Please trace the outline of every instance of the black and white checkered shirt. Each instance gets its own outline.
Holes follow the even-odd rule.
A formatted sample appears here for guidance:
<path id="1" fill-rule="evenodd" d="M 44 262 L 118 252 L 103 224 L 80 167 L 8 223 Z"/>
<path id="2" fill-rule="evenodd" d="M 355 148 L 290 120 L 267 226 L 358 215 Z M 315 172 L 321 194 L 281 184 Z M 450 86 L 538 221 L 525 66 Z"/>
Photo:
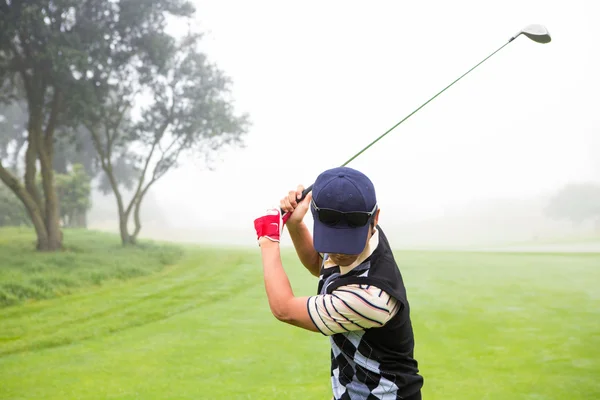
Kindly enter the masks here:
<path id="1" fill-rule="evenodd" d="M 404 399 L 419 393 L 423 383 L 423 377 L 419 375 L 418 364 L 414 357 L 414 338 L 405 287 L 388 242 L 380 227 L 377 227 L 379 238 L 377 246 L 365 260 L 351 270 L 340 273 L 340 267 L 321 268 L 321 275 L 319 281 L 319 296 L 331 295 L 336 289 L 350 285 L 378 288 L 397 301 L 400 305 L 394 315 L 381 326 L 373 326 L 365 329 L 339 330 L 335 332 L 322 332 L 330 337 L 331 347 L 331 380 L 334 398 L 338 400 L 377 399 Z"/>

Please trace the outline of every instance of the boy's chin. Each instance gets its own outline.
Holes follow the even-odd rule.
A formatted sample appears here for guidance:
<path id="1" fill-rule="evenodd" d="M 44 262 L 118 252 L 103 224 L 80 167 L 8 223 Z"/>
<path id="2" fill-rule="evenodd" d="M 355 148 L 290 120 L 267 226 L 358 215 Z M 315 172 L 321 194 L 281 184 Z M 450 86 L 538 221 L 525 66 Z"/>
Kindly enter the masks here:
<path id="1" fill-rule="evenodd" d="M 347 266 L 351 264 L 358 259 L 358 255 L 346 255 L 330 254 L 329 256 L 334 263 L 340 266 Z"/>

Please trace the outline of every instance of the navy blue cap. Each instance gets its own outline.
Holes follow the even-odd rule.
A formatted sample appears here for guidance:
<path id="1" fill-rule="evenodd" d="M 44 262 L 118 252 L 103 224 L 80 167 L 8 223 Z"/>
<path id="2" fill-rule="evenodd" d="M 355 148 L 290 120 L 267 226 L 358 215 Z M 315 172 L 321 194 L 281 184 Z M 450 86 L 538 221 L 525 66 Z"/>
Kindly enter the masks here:
<path id="1" fill-rule="evenodd" d="M 317 207 L 332 209 L 344 212 L 359 211 L 372 212 L 377 202 L 374 186 L 370 179 L 365 175 L 357 170 L 347 167 L 337 167 L 323 172 L 319 175 L 313 185 L 312 192 L 313 200 Z M 369 223 L 362 227 L 352 227 L 342 223 L 330 227 L 320 222 L 315 209 L 311 207 L 314 222 L 313 233 L 313 243 L 316 250 L 321 253 L 360 254 L 365 247 L 371 224 Z"/>

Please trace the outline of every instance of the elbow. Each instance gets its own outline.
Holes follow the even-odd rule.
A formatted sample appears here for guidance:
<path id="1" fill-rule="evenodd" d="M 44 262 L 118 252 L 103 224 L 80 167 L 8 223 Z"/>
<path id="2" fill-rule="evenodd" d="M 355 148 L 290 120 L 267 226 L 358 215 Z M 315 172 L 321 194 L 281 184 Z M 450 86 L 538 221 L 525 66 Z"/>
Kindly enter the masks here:
<path id="1" fill-rule="evenodd" d="M 292 318 L 289 311 L 285 306 L 284 304 L 279 304 L 277 305 L 272 305 L 271 307 L 271 311 L 274 317 L 278 320 L 282 322 L 290 323 L 292 320 Z"/>
<path id="2" fill-rule="evenodd" d="M 289 323 L 291 320 L 289 314 L 282 310 L 276 309 L 271 309 L 272 313 L 275 318 L 280 321 L 283 322 Z"/>
<path id="3" fill-rule="evenodd" d="M 320 270 L 321 266 L 320 264 L 312 263 L 303 263 L 304 267 L 309 271 L 312 276 L 319 277 L 320 275 Z"/>
<path id="4" fill-rule="evenodd" d="M 320 272 L 323 261 L 323 259 L 320 253 L 316 253 L 316 257 L 308 268 L 313 276 L 318 277 L 320 276 Z"/>

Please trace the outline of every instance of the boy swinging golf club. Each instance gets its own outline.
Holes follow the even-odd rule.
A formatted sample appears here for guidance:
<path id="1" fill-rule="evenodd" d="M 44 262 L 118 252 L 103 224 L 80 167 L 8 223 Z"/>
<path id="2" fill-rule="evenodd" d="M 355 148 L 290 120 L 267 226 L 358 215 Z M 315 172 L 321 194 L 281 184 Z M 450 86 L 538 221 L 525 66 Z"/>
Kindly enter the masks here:
<path id="1" fill-rule="evenodd" d="M 284 322 L 331 337 L 331 381 L 334 399 L 393 399 L 420 400 L 424 379 L 419 373 L 418 364 L 414 356 L 414 339 L 407 296 L 403 281 L 386 237 L 379 225 L 379 211 L 373 183 L 364 174 L 346 165 L 454 84 L 517 38 L 522 35 L 538 43 L 550 43 L 551 37 L 543 25 L 530 25 L 517 33 L 506 43 L 424 103 L 403 119 L 360 151 L 339 167 L 325 171 L 319 175 L 314 184 L 306 188 L 300 186 L 281 200 L 279 209 L 272 209 L 254 221 L 257 236 L 262 255 L 265 288 L 271 310 L 276 318 Z M 283 226 L 286 222 L 299 259 L 309 272 L 319 277 L 318 294 L 310 297 L 295 297 L 281 263 L 279 243 Z M 313 238 L 303 219 L 310 207 L 314 219 Z"/>
<path id="2" fill-rule="evenodd" d="M 299 258 L 308 271 L 319 278 L 318 295 L 307 297 L 295 297 L 281 262 L 279 244 L 283 223 L 280 210 L 274 208 L 254 221 L 262 256 L 265 286 L 271 310 L 278 320 L 328 336 L 331 343 L 331 379 L 334 399 L 421 399 L 422 378 L 419 374 L 417 361 L 413 358 L 414 340 L 409 306 L 403 280 L 386 237 L 379 225 L 379 211 L 375 190 L 370 179 L 362 173 L 349 167 L 339 167 L 322 172 L 313 185 L 312 193 L 298 203 L 304 187 L 290 193 L 280 201 L 281 209 L 290 214 L 286 224 Z M 314 238 L 310 233 L 303 220 L 309 208 L 314 218 Z"/>

